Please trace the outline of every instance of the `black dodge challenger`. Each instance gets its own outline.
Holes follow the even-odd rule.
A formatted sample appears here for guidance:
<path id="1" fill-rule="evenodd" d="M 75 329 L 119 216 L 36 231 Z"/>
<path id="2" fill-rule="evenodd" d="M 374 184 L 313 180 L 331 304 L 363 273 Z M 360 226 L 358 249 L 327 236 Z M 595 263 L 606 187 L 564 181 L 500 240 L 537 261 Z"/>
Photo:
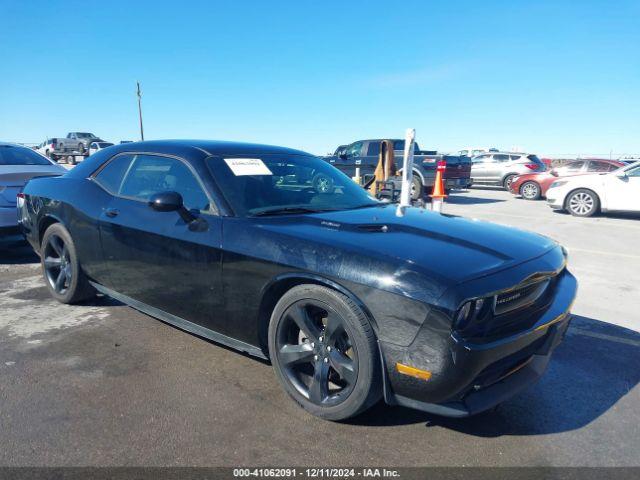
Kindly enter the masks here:
<path id="1" fill-rule="evenodd" d="M 578 283 L 566 267 L 566 251 L 551 239 L 519 230 L 414 208 L 397 217 L 395 206 L 377 202 L 337 169 L 309 154 L 291 149 L 251 144 L 205 141 L 153 141 L 120 145 L 101 150 L 62 177 L 30 180 L 18 200 L 18 219 L 26 237 L 40 255 L 45 282 L 53 297 L 66 304 L 84 301 L 101 292 L 176 327 L 270 361 L 283 388 L 303 408 L 325 419 L 340 420 L 359 414 L 382 397 L 388 402 L 451 417 L 468 416 L 495 406 L 540 378 L 569 324 L 569 312 Z"/>

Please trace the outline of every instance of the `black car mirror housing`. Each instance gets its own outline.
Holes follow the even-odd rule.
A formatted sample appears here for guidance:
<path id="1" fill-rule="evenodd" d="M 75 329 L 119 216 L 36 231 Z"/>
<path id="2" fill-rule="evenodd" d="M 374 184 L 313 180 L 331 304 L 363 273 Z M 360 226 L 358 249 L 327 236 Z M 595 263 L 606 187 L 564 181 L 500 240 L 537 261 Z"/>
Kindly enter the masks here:
<path id="1" fill-rule="evenodd" d="M 190 211 L 185 208 L 182 196 L 178 192 L 172 191 L 168 191 L 164 192 L 161 192 L 154 194 L 149 198 L 148 205 L 157 212 L 166 212 L 177 211 L 180 216 L 186 223 L 190 223 L 197 218 Z"/>

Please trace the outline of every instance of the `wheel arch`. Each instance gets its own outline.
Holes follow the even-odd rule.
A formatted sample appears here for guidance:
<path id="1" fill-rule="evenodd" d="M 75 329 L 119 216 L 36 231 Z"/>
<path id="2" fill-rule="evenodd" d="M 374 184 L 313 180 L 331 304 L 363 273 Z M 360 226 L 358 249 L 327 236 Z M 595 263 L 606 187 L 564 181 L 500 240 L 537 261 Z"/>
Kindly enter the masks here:
<path id="1" fill-rule="evenodd" d="M 418 176 L 423 186 L 425 186 L 425 178 L 423 174 L 418 168 L 414 167 L 412 170 L 413 174 Z M 402 167 L 398 170 L 398 174 L 401 175 L 403 171 Z"/>
<path id="2" fill-rule="evenodd" d="M 313 284 L 326 287 L 341 293 L 346 296 L 357 305 L 364 312 L 371 324 L 376 336 L 378 335 L 378 327 L 373 316 L 366 306 L 355 294 L 345 287 L 334 281 L 322 276 L 308 273 L 296 272 L 294 273 L 284 273 L 273 278 L 263 289 L 261 293 L 261 300 L 257 319 L 258 335 L 260 347 L 268 358 L 269 354 L 268 349 L 268 329 L 272 313 L 277 303 L 287 291 L 296 286 L 306 284 Z"/>
<path id="3" fill-rule="evenodd" d="M 38 226 L 38 243 L 41 247 L 43 237 L 46 230 L 52 225 L 56 223 L 63 223 L 60 218 L 53 214 L 45 214 L 40 220 Z"/>

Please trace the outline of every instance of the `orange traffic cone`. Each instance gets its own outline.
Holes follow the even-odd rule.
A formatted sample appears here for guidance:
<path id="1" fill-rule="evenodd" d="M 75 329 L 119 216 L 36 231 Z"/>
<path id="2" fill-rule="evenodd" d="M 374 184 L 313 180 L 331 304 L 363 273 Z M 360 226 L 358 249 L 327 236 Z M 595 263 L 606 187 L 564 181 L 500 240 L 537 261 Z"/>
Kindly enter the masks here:
<path id="1" fill-rule="evenodd" d="M 436 172 L 436 176 L 434 185 L 433 192 L 430 196 L 432 199 L 432 210 L 437 212 L 441 212 L 443 200 L 447 196 L 444 191 L 443 175 L 446 168 L 446 161 L 439 161 L 437 167 Z"/>

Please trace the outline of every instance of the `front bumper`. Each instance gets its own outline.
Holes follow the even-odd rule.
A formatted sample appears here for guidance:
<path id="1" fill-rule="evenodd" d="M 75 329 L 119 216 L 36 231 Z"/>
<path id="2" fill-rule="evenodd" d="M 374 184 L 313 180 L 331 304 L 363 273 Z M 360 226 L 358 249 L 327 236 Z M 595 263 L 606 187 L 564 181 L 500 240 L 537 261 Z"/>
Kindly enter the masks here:
<path id="1" fill-rule="evenodd" d="M 564 204 L 563 197 L 556 197 L 554 194 L 547 191 L 546 195 L 547 205 L 551 208 L 556 210 L 560 210 L 564 208 Z"/>
<path id="2" fill-rule="evenodd" d="M 386 373 L 384 394 L 387 403 L 404 406 L 449 417 L 464 417 L 480 413 L 508 399 L 540 378 L 546 369 L 553 351 L 562 340 L 570 321 L 569 312 L 577 291 L 577 281 L 566 269 L 559 279 L 555 296 L 549 307 L 533 326 L 526 330 L 489 343 L 473 344 L 451 334 L 448 339 L 419 338 L 422 330 L 408 348 L 381 342 L 380 346 Z M 433 372 L 433 376 L 426 380 L 400 374 L 396 369 L 397 362 L 420 369 Z"/>

